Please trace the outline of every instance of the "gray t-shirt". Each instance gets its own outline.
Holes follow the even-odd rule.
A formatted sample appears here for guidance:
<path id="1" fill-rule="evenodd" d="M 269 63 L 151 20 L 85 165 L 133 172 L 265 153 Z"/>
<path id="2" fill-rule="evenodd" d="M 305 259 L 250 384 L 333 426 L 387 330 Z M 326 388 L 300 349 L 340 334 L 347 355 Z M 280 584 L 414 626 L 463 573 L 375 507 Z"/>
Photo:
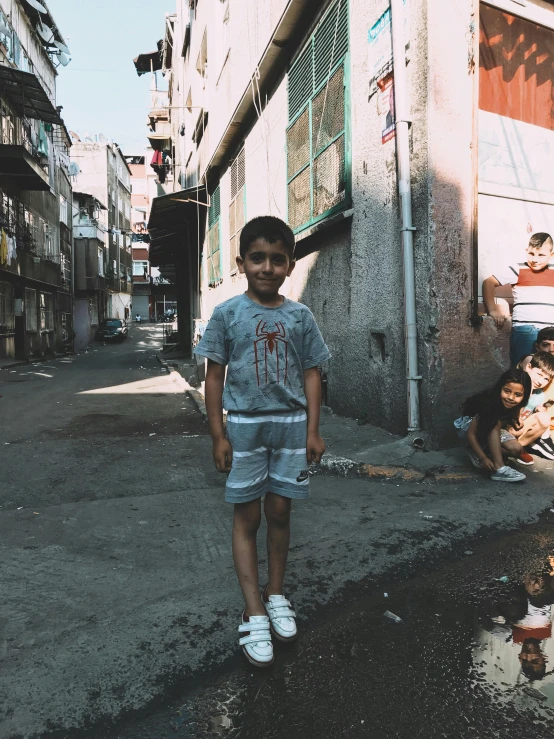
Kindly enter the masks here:
<path id="1" fill-rule="evenodd" d="M 222 406 L 229 412 L 260 413 L 306 408 L 303 372 L 329 359 L 330 355 L 311 312 L 305 305 L 286 299 L 280 307 L 264 307 L 242 294 L 219 305 L 215 308 L 201 340 L 195 349 L 195 353 L 227 367 L 227 372 Z"/>

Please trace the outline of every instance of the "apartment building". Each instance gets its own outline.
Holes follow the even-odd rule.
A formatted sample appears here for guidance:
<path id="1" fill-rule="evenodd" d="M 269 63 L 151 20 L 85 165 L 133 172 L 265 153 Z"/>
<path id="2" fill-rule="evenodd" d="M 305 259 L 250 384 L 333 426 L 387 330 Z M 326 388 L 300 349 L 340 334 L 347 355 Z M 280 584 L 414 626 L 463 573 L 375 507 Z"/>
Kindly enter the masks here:
<path id="1" fill-rule="evenodd" d="M 269 213 L 288 220 L 297 238 L 297 266 L 284 287 L 286 295 L 311 307 L 333 354 L 326 368 L 328 403 L 337 413 L 362 418 L 398 433 L 424 429 L 438 445 L 452 441 L 452 421 L 464 396 L 497 377 L 508 364 L 508 328 L 500 332 L 483 313 L 480 283 L 499 263 L 521 260 L 530 232 L 554 232 L 554 193 L 549 175 L 554 156 L 551 110 L 554 4 L 545 0 L 458 0 L 454 4 L 435 0 L 331 0 L 317 4 L 304 0 L 271 0 L 265 4 L 229 0 L 177 0 L 174 14 L 165 15 L 165 37 L 149 60 L 151 69 L 164 73 L 167 82 L 173 190 L 154 199 L 149 223 L 151 263 L 176 275 L 181 341 L 189 350 L 217 304 L 246 288 L 235 262 L 239 233 L 246 219 Z M 510 292 L 498 293 L 509 311 Z"/>
<path id="2" fill-rule="evenodd" d="M 132 306 L 132 240 L 131 217 L 131 171 L 125 157 L 117 144 L 108 141 L 101 135 L 97 137 L 87 137 L 84 141 L 74 134 L 71 149 L 71 161 L 75 167 L 74 190 L 89 196 L 103 206 L 96 210 L 99 228 L 105 235 L 105 258 L 103 279 L 105 287 L 105 306 L 99 306 L 95 315 L 129 320 Z"/>
<path id="3" fill-rule="evenodd" d="M 3 0 L 0 4 L 0 359 L 38 357 L 63 349 L 70 341 L 72 334 L 72 236 L 71 221 L 72 185 L 69 174 L 69 135 L 60 116 L 56 101 L 56 81 L 61 61 L 67 63 L 65 41 L 46 3 L 41 3 L 41 11 L 20 0 Z"/>

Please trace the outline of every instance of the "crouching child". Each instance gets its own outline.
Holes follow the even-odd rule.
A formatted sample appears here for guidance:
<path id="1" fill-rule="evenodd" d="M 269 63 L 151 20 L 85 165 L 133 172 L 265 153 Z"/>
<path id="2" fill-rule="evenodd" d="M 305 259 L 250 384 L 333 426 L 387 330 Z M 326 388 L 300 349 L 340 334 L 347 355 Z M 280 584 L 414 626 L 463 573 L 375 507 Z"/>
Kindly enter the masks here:
<path id="1" fill-rule="evenodd" d="M 527 373 L 517 368 L 505 372 L 493 387 L 469 398 L 461 405 L 462 416 L 454 422 L 459 438 L 465 442 L 466 450 L 470 460 L 475 467 L 489 472 L 491 480 L 509 482 L 519 482 L 527 479 L 524 474 L 505 464 L 503 455 L 512 457 L 518 461 L 525 450 L 511 431 L 505 429 L 509 425 L 514 429 L 521 429 L 520 412 L 527 405 L 531 392 L 531 379 Z"/>

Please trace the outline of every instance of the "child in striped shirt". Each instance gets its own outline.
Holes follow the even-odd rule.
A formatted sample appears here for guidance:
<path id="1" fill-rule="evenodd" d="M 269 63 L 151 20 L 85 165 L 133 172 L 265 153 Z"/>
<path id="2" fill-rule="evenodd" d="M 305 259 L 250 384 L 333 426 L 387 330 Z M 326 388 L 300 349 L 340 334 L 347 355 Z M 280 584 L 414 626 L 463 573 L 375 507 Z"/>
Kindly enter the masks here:
<path id="1" fill-rule="evenodd" d="M 554 245 L 552 238 L 548 233 L 540 232 L 531 236 L 527 250 L 527 261 L 498 268 L 495 273 L 483 281 L 483 298 L 487 312 L 492 317 L 499 328 L 503 326 L 507 318 L 496 303 L 495 296 L 495 288 L 502 285 L 511 284 L 514 301 L 512 319 L 512 328 L 510 340 L 510 354 L 511 364 L 515 365 L 525 356 L 531 354 L 540 329 L 554 324 L 554 264 L 550 263 L 553 255 Z"/>

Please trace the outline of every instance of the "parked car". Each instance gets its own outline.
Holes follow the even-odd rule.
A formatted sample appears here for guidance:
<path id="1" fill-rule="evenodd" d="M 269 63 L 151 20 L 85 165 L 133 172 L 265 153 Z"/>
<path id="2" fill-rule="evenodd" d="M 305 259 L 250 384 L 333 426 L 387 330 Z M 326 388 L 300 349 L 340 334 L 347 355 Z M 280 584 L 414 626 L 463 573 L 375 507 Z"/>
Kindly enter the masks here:
<path id="1" fill-rule="evenodd" d="M 128 336 L 128 326 L 125 320 L 108 318 L 100 324 L 96 337 L 100 341 L 122 341 Z"/>

